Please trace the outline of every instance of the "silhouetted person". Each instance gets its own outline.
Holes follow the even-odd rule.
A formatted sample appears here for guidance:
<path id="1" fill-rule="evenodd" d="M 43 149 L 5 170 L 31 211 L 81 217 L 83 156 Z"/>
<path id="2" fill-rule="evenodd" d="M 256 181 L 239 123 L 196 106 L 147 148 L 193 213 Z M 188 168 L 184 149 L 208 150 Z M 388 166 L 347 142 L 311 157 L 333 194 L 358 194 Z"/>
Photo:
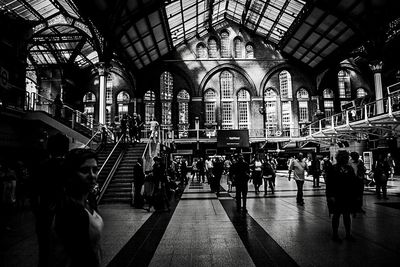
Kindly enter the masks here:
<path id="1" fill-rule="evenodd" d="M 53 101 L 55 111 L 54 115 L 56 119 L 60 119 L 61 117 L 62 110 L 63 106 L 63 102 L 62 102 L 60 94 L 57 94 L 55 100 L 54 98 L 54 103 Z"/>
<path id="2" fill-rule="evenodd" d="M 64 168 L 63 166 L 65 155 L 68 151 L 69 147 L 69 140 L 65 135 L 57 134 L 48 138 L 47 149 L 49 153 L 49 158 L 42 162 L 33 170 L 32 181 L 32 188 L 31 201 L 36 221 L 36 232 L 38 240 L 39 256 L 39 266 L 49 266 L 49 257 L 51 228 L 55 215 L 56 209 L 61 203 L 64 190 L 64 182 L 63 178 Z"/>
<path id="3" fill-rule="evenodd" d="M 139 158 L 136 163 L 134 167 L 133 172 L 134 193 L 133 206 L 136 208 L 143 208 L 144 202 L 143 197 L 141 194 L 141 190 L 143 186 L 145 177 L 144 175 L 143 168 L 143 163 L 142 158 Z"/>
<path id="4" fill-rule="evenodd" d="M 333 236 L 332 238 L 336 243 L 341 241 L 338 234 L 340 216 L 342 215 L 346 233 L 346 239 L 350 241 L 354 239 L 351 235 L 351 219 L 350 214 L 355 212 L 357 205 L 356 201 L 357 195 L 357 178 L 352 167 L 349 164 L 349 153 L 346 151 L 339 151 L 336 156 L 337 163 L 333 166 L 327 174 L 326 187 L 326 191 L 329 213 L 333 214 L 332 219 L 332 224 Z"/>
<path id="5" fill-rule="evenodd" d="M 385 160 L 381 154 L 380 154 L 377 161 L 375 162 L 374 167 L 374 178 L 376 185 L 376 189 L 377 199 L 381 199 L 383 194 L 383 199 L 388 199 L 387 196 L 387 183 L 390 171 L 390 166 L 387 160 Z M 382 190 L 382 194 L 381 196 L 381 192 Z"/>
<path id="6" fill-rule="evenodd" d="M 238 158 L 237 162 L 233 164 L 231 168 L 233 173 L 233 177 L 234 183 L 236 187 L 236 208 L 240 213 L 241 207 L 243 207 L 242 211 L 246 213 L 247 212 L 246 203 L 247 201 L 248 183 L 250 176 L 250 170 L 249 165 L 248 163 L 244 161 L 243 154 L 242 156 L 241 154 L 236 157 Z"/>
<path id="7" fill-rule="evenodd" d="M 220 189 L 220 183 L 222 174 L 224 170 L 224 162 L 218 157 L 216 157 L 214 164 L 213 173 L 214 171 L 214 181 L 213 179 L 214 184 L 213 186 L 216 193 L 217 197 L 219 197 Z"/>
<path id="8" fill-rule="evenodd" d="M 358 212 L 364 213 L 366 212 L 362 209 L 363 203 L 364 182 L 365 172 L 366 174 L 366 169 L 363 162 L 359 157 L 359 154 L 356 152 L 351 152 L 350 155 L 351 158 L 349 163 L 350 165 L 353 169 L 356 175 L 357 179 L 357 206 L 356 208 Z"/>

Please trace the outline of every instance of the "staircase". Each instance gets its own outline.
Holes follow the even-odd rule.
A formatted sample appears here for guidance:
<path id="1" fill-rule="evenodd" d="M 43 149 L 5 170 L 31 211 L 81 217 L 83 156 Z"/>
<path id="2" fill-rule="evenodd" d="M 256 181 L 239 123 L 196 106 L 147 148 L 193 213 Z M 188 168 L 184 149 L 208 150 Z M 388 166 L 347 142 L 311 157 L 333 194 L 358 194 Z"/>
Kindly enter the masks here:
<path id="1" fill-rule="evenodd" d="M 107 163 L 104 167 L 99 176 L 97 181 L 100 187 L 101 188 L 104 182 L 111 170 L 115 163 L 123 148 L 122 145 L 119 145 L 111 156 Z M 98 153 L 98 167 L 100 168 L 103 164 L 112 150 L 115 144 L 113 143 L 107 143 L 105 148 L 100 150 Z"/>
<path id="2" fill-rule="evenodd" d="M 101 204 L 110 203 L 131 203 L 131 185 L 133 181 L 133 167 L 136 162 L 142 155 L 146 146 L 146 143 L 139 143 L 137 144 L 129 144 L 126 150 L 125 154 L 118 167 L 116 171 L 101 200 Z"/>

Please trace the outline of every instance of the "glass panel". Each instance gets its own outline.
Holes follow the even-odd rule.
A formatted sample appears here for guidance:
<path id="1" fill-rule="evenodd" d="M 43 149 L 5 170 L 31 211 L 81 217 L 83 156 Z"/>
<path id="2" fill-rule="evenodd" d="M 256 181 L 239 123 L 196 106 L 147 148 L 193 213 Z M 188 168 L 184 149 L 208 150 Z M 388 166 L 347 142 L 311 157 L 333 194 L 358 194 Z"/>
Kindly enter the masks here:
<path id="1" fill-rule="evenodd" d="M 323 94 L 323 98 L 334 98 L 334 95 L 332 90 L 330 89 L 324 89 Z"/>
<path id="2" fill-rule="evenodd" d="M 237 38 L 234 39 L 234 40 L 235 58 L 242 58 L 242 43 L 241 39 Z"/>
<path id="3" fill-rule="evenodd" d="M 232 98 L 233 92 L 233 77 L 231 73 L 227 71 L 223 71 L 220 78 L 221 80 L 220 82 L 222 99 L 225 99 Z"/>
<path id="4" fill-rule="evenodd" d="M 292 87 L 291 76 L 289 72 L 287 71 L 282 71 L 279 75 L 280 87 L 280 91 L 282 99 L 283 98 L 292 98 Z"/>
<path id="5" fill-rule="evenodd" d="M 298 90 L 297 95 L 297 99 L 307 99 L 309 98 L 309 94 L 308 94 L 307 90 L 306 90 L 302 88 L 303 89 Z"/>
<path id="6" fill-rule="evenodd" d="M 166 71 L 161 75 L 160 82 L 160 96 L 161 100 L 172 100 L 173 94 L 173 78 L 171 74 L 171 73 Z"/>
<path id="7" fill-rule="evenodd" d="M 205 101 L 208 101 L 206 100 L 211 101 L 209 100 L 215 101 L 216 99 L 216 92 L 212 89 L 208 89 L 205 94 L 204 97 Z"/>
<path id="8" fill-rule="evenodd" d="M 368 95 L 367 94 L 367 93 L 365 89 L 361 88 L 357 89 L 356 97 L 358 98 L 362 98 Z"/>
<path id="9" fill-rule="evenodd" d="M 215 39 L 211 38 L 210 38 L 208 42 L 209 50 L 209 57 L 212 58 L 217 58 L 217 52 L 218 54 L 217 47 L 217 43 Z"/>
<path id="10" fill-rule="evenodd" d="M 339 97 L 342 98 L 351 98 L 350 76 L 350 75 L 347 71 L 341 70 L 338 74 L 338 79 Z"/>
<path id="11" fill-rule="evenodd" d="M 227 32 L 223 31 L 221 34 L 221 57 L 226 58 L 230 57 L 230 49 L 229 34 Z"/>

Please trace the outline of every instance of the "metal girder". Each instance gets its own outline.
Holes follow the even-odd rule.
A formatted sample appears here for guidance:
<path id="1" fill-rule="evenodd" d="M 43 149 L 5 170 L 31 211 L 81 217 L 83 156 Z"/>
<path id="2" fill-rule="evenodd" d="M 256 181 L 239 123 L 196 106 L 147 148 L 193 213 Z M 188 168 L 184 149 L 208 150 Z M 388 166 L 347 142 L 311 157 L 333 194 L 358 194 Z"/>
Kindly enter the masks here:
<path id="1" fill-rule="evenodd" d="M 244 6 L 243 12 L 242 15 L 242 24 L 244 27 L 246 20 L 247 14 L 250 8 L 251 0 L 247 0 Z"/>
<path id="2" fill-rule="evenodd" d="M 212 20 L 213 10 L 214 0 L 209 0 L 209 8 L 208 21 L 209 29 L 213 29 Z"/>

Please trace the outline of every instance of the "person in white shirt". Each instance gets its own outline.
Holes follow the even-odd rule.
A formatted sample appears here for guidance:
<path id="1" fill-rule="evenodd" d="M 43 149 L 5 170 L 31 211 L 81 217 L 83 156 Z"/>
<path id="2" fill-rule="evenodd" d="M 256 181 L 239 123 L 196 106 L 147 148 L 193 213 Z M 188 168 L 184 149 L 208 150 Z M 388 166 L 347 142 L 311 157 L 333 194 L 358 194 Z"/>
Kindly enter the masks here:
<path id="1" fill-rule="evenodd" d="M 303 194 L 303 187 L 305 179 L 305 171 L 308 171 L 308 167 L 306 161 L 305 163 L 303 153 L 299 153 L 298 157 L 295 159 L 291 161 L 289 168 L 288 180 L 290 181 L 291 179 L 291 173 L 293 172 L 294 179 L 297 185 L 297 196 L 296 200 L 298 205 L 304 205 Z"/>
<path id="2" fill-rule="evenodd" d="M 151 117 L 150 125 L 150 129 L 151 133 L 150 138 L 153 139 L 158 137 L 158 130 L 159 124 L 156 120 L 154 116 Z"/>

